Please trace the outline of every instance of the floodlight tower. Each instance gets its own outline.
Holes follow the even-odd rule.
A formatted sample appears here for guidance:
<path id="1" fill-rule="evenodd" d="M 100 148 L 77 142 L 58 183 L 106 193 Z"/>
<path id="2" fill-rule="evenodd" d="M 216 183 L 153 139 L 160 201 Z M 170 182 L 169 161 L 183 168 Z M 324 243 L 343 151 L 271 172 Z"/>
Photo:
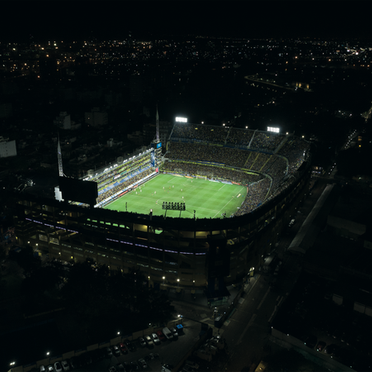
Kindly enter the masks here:
<path id="1" fill-rule="evenodd" d="M 159 120 L 158 105 L 156 105 L 156 136 L 152 143 L 151 144 L 151 166 L 155 168 L 157 173 L 158 171 L 158 166 L 161 160 L 162 150 L 162 143 L 160 142 L 159 133 Z"/>
<path id="2" fill-rule="evenodd" d="M 61 149 L 59 135 L 58 133 L 57 149 L 58 167 L 59 177 L 64 177 L 62 159 Z M 59 185 L 58 185 L 54 187 L 55 195 L 55 199 L 59 201 L 61 201 L 63 200 L 61 191 L 60 190 Z"/>
<path id="3" fill-rule="evenodd" d="M 62 177 L 64 176 L 63 169 L 62 157 L 61 150 L 59 135 L 58 135 L 57 152 L 58 162 L 58 166 L 59 176 Z"/>
<path id="4" fill-rule="evenodd" d="M 156 143 L 159 143 L 159 118 L 158 109 L 158 105 L 156 105 Z"/>

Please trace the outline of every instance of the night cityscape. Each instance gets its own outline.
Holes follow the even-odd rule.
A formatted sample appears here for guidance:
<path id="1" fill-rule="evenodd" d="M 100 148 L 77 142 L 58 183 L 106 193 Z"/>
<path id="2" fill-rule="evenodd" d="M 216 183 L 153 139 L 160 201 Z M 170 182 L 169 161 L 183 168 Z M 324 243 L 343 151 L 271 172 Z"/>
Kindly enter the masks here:
<path id="1" fill-rule="evenodd" d="M 189 2 L 177 1 L 95 1 L 5 2 L 0 35 L 0 333 L 1 337 L 0 372 L 125 371 L 191 372 L 210 371 L 372 371 L 372 351 L 369 345 L 372 326 L 372 166 L 372 40 L 366 2 L 216 1 Z"/>

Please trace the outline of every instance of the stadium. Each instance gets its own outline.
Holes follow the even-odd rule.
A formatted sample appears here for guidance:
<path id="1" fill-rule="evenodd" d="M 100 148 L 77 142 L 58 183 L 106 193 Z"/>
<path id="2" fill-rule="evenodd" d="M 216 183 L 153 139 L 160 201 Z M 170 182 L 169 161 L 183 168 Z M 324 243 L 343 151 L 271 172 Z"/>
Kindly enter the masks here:
<path id="1" fill-rule="evenodd" d="M 60 183 L 61 190 L 56 190 L 56 199 L 41 198 L 24 193 L 13 196 L 16 209 L 16 235 L 20 242 L 31 245 L 42 255 L 67 261 L 80 261 L 88 259 L 127 272 L 134 268 L 141 270 L 148 279 L 148 285 L 178 291 L 205 292 L 210 299 L 219 300 L 226 295 L 225 285 L 240 283 L 263 264 L 263 256 L 273 250 L 280 235 L 307 191 L 311 172 L 309 144 L 296 136 L 256 130 L 175 122 L 165 146 L 157 140 L 138 154 L 99 171 L 91 171 L 73 186 L 80 196 L 73 197 L 74 191 L 66 191 L 67 186 Z"/>

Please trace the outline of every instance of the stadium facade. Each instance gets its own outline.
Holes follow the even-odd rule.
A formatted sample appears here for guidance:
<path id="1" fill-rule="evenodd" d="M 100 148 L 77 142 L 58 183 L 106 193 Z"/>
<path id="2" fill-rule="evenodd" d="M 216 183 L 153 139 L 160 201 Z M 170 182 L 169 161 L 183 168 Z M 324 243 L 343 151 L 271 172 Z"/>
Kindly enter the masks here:
<path id="1" fill-rule="evenodd" d="M 190 124 L 175 123 L 164 152 L 156 139 L 149 148 L 138 155 L 94 174 L 89 174 L 84 178 L 98 183 L 98 199 L 94 209 L 73 203 L 38 197 L 25 193 L 11 195 L 14 201 L 17 239 L 24 244 L 30 243 L 42 255 L 63 260 L 83 261 L 89 258 L 100 264 L 106 264 L 112 269 L 120 269 L 126 272 L 134 268 L 141 270 L 149 279 L 149 285 L 195 291 L 208 288 L 211 296 L 219 296 L 218 288 L 223 284 L 238 283 L 264 263 L 262 257 L 274 248 L 280 235 L 306 193 L 311 174 L 308 144 L 295 136 L 241 129 Z M 215 219 L 173 218 L 114 211 L 100 208 L 152 178 L 157 176 L 158 172 L 170 173 L 191 177 L 201 177 L 219 182 L 232 182 L 248 186 L 248 193 L 239 210 L 233 215 Z"/>

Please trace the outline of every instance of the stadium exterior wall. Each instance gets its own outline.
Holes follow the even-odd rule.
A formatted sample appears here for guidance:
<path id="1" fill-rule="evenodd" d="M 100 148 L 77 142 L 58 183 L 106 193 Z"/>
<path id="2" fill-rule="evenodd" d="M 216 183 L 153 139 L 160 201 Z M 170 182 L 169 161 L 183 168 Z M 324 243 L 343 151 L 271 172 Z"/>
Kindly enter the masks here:
<path id="1" fill-rule="evenodd" d="M 197 219 L 167 218 L 93 208 L 87 208 L 25 194 L 9 193 L 8 198 L 14 210 L 16 235 L 21 244 L 30 244 L 43 255 L 64 260 L 82 261 L 90 257 L 100 264 L 106 264 L 112 269 L 127 271 L 134 267 L 144 272 L 150 279 L 150 283 L 179 289 L 187 288 L 192 290 L 207 286 L 208 276 L 208 236 L 221 234 L 227 238 L 230 261 L 230 274 L 224 278 L 227 284 L 239 282 L 248 274 L 251 267 L 257 268 L 262 264 L 261 255 L 269 252 L 274 247 L 280 233 L 286 226 L 292 213 L 308 189 L 311 167 L 308 163 L 301 171 L 289 187 L 251 213 L 237 217 L 221 219 Z"/>

